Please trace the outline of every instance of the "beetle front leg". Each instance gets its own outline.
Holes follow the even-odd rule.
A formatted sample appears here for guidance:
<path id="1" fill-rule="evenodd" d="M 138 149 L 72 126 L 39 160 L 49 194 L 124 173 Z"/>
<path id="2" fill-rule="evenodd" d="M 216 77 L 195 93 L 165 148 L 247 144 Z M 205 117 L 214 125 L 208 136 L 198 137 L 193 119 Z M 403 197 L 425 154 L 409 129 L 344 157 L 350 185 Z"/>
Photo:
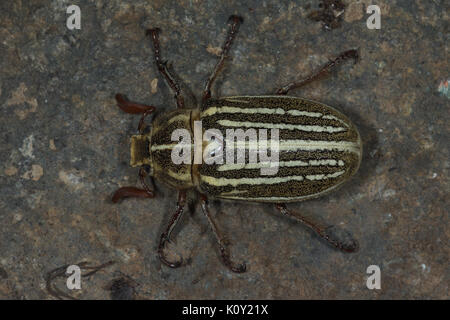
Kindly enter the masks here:
<path id="1" fill-rule="evenodd" d="M 175 212 L 172 217 L 170 221 L 168 226 L 165 231 L 161 236 L 158 248 L 158 254 L 161 261 L 168 266 L 172 268 L 176 268 L 181 266 L 183 261 L 182 257 L 180 257 L 180 261 L 172 262 L 167 259 L 164 254 L 164 250 L 166 242 L 170 242 L 170 237 L 173 230 L 181 218 L 183 213 L 186 200 L 186 191 L 179 191 L 177 204 Z"/>
<path id="2" fill-rule="evenodd" d="M 211 97 L 211 87 L 216 78 L 223 66 L 232 45 L 233 41 L 237 34 L 239 29 L 240 24 L 243 22 L 243 18 L 239 16 L 233 15 L 228 19 L 231 21 L 231 25 L 227 35 L 227 37 L 223 47 L 221 55 L 212 73 L 206 82 L 203 94 L 202 103 L 203 103 Z"/>
<path id="3" fill-rule="evenodd" d="M 320 237 L 327 241 L 332 245 L 341 250 L 347 252 L 356 252 L 358 249 L 358 242 L 346 231 L 342 229 L 338 229 L 332 225 L 324 226 L 317 222 L 313 221 L 309 218 L 303 216 L 293 212 L 288 209 L 285 204 L 275 204 L 276 208 L 283 214 L 292 217 L 301 222 L 317 233 Z"/>
<path id="4" fill-rule="evenodd" d="M 159 37 L 160 28 L 155 28 L 153 29 L 148 29 L 146 32 L 147 35 L 151 37 L 153 43 L 154 53 L 154 58 L 159 71 L 167 81 L 168 85 L 174 92 L 177 105 L 178 108 L 184 108 L 184 99 L 181 93 L 181 87 L 175 79 L 175 77 L 171 74 L 169 69 L 167 65 L 167 61 L 163 61 L 161 58 Z"/>
<path id="5" fill-rule="evenodd" d="M 295 81 L 288 84 L 277 90 L 276 94 L 281 95 L 286 95 L 290 90 L 301 87 L 329 73 L 335 67 L 345 61 L 349 59 L 354 59 L 356 64 L 359 57 L 357 50 L 349 50 L 342 53 L 337 57 L 335 59 L 331 60 L 321 68 L 321 69 L 305 78 L 299 81 Z"/>
<path id="6" fill-rule="evenodd" d="M 220 232 L 208 209 L 207 199 L 205 195 L 201 194 L 201 206 L 203 212 L 207 218 L 211 228 L 216 238 L 221 253 L 221 257 L 225 265 L 232 271 L 238 273 L 242 273 L 246 271 L 246 267 L 245 263 L 237 265 L 231 261 L 230 254 L 223 237 Z"/>

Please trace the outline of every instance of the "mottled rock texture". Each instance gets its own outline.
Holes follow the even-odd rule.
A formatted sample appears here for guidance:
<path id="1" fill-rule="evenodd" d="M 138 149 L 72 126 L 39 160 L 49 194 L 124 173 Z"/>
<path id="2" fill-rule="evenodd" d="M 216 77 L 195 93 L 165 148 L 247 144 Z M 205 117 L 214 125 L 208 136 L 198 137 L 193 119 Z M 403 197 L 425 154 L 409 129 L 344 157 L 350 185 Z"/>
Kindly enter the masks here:
<path id="1" fill-rule="evenodd" d="M 449 298 L 449 98 L 438 92 L 439 83 L 448 79 L 449 1 L 378 0 L 382 15 L 381 30 L 368 30 L 365 9 L 372 1 L 345 1 L 347 8 L 340 27 L 329 31 L 306 16 L 318 6 L 319 1 L 202 1 L 198 0 L 76 1 L 17 0 L 0 2 L 0 299 L 52 299 L 45 287 L 47 273 L 58 267 L 83 261 L 98 265 L 114 259 L 115 264 L 83 280 L 82 290 L 72 294 L 81 299 L 116 298 L 156 299 L 215 298 L 309 299 L 313 298 L 344 299 Z M 315 69 L 342 51 L 358 47 L 361 57 L 358 64 L 347 63 L 329 77 L 292 93 L 329 104 L 344 112 L 359 127 L 364 144 L 364 159 L 359 173 L 343 188 L 325 197 L 289 206 L 351 231 L 361 244 L 358 254 L 344 254 L 332 248 L 303 226 L 280 215 L 270 205 L 212 201 L 212 209 L 230 242 L 234 259 L 247 261 L 248 273 L 232 274 L 220 261 L 216 244 L 198 205 L 192 205 L 176 232 L 176 242 L 168 250 L 176 250 L 189 259 L 189 264 L 176 270 L 162 266 L 156 254 L 158 240 L 175 206 L 176 194 L 156 181 L 157 197 L 151 200 L 128 200 L 114 206 L 109 199 L 119 186 L 138 185 L 137 169 L 129 168 L 129 136 L 137 131 L 138 117 L 123 113 L 116 105 L 113 94 L 120 92 L 139 102 L 154 105 L 162 112 L 175 108 L 173 96 L 153 64 L 151 46 L 144 33 L 147 27 L 161 27 L 162 54 L 198 98 L 205 80 L 216 62 L 227 28 L 229 14 L 241 14 L 245 20 L 231 52 L 231 58 L 213 90 L 214 96 L 273 93 L 276 88 Z M 366 269 L 370 264 L 381 267 L 381 291 L 366 288 Z M 72 3 L 81 7 L 81 30 L 68 30 L 66 9 Z M 64 290 L 64 279 L 58 279 L 57 285 Z"/>

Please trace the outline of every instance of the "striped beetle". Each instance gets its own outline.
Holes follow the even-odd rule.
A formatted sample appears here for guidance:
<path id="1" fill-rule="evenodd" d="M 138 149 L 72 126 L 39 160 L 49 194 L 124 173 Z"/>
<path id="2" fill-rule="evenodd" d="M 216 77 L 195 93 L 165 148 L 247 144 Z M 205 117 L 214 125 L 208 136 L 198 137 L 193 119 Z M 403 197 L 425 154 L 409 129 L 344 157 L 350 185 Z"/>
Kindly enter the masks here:
<path id="1" fill-rule="evenodd" d="M 161 58 L 158 29 L 146 30 L 153 43 L 155 61 L 159 71 L 175 94 L 178 109 L 155 117 L 149 129 L 144 123 L 145 117 L 154 111 L 155 107 L 131 102 L 120 94 L 115 95 L 118 105 L 124 112 L 142 115 L 138 128 L 139 134 L 131 136 L 131 166 L 140 167 L 139 176 L 143 188 L 123 187 L 114 192 L 112 200 L 116 202 L 125 197 L 154 198 L 154 191 L 147 185 L 145 177 L 151 176 L 178 190 L 178 202 L 174 213 L 167 228 L 160 238 L 158 252 L 161 261 L 170 267 L 182 266 L 183 258 L 171 262 L 164 254 L 165 244 L 170 241 L 171 233 L 182 216 L 186 200 L 186 191 L 192 189 L 199 192 L 202 209 L 217 240 L 224 264 L 235 272 L 243 272 L 247 269 L 245 263 L 237 264 L 231 260 L 228 248 L 208 208 L 207 195 L 220 199 L 225 199 L 272 203 L 282 213 L 300 221 L 337 248 L 349 252 L 357 251 L 358 243 L 347 233 L 337 232 L 333 226 L 323 225 L 289 210 L 284 203 L 309 199 L 321 196 L 335 189 L 350 178 L 358 169 L 362 156 L 362 144 L 358 131 L 348 118 L 335 109 L 320 103 L 301 98 L 286 96 L 289 91 L 309 83 L 332 70 L 338 64 L 348 59 L 358 60 L 357 50 L 348 50 L 329 62 L 318 71 L 300 81 L 289 83 L 270 96 L 236 96 L 211 99 L 211 87 L 223 66 L 242 21 L 241 17 L 231 15 L 229 30 L 219 60 L 204 87 L 201 105 L 197 108 L 186 108 L 180 87 L 165 62 Z M 182 128 L 192 132 L 194 121 L 201 121 L 204 131 L 215 127 L 223 133 L 228 129 L 245 128 L 279 128 L 279 169 L 275 176 L 261 176 L 258 169 L 262 164 L 198 164 L 186 163 L 176 164 L 169 159 L 176 144 L 171 138 L 173 130 Z M 191 140 L 190 147 L 194 148 L 195 141 Z M 203 149 L 209 142 L 202 141 Z"/>

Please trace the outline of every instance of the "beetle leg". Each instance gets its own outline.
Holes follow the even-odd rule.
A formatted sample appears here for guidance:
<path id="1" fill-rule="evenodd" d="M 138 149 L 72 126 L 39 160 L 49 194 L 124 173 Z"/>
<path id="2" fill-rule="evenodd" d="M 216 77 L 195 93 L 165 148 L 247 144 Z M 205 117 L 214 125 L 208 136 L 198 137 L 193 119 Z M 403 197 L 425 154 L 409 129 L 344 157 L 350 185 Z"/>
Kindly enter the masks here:
<path id="1" fill-rule="evenodd" d="M 154 191 L 150 189 L 148 185 L 145 181 L 145 177 L 147 173 L 143 167 L 141 167 L 139 173 L 140 180 L 142 185 L 143 185 L 144 189 L 142 189 L 134 187 L 123 187 L 117 190 L 114 194 L 112 198 L 112 203 L 117 203 L 119 200 L 130 197 L 153 198 L 154 196 Z"/>
<path id="2" fill-rule="evenodd" d="M 233 15 L 228 20 L 232 23 L 230 28 L 219 59 L 212 73 L 206 82 L 203 94 L 202 103 L 203 103 L 211 97 L 211 87 L 213 83 L 223 66 L 232 45 L 233 41 L 237 34 L 239 29 L 240 24 L 243 22 L 243 18 L 239 16 Z"/>
<path id="3" fill-rule="evenodd" d="M 115 98 L 119 107 L 125 112 L 127 113 L 136 114 L 142 114 L 138 127 L 138 131 L 142 134 L 143 133 L 144 121 L 145 117 L 150 114 L 155 110 L 155 107 L 153 106 L 144 105 L 133 102 L 126 100 L 124 96 L 121 94 L 116 94 Z"/>
<path id="4" fill-rule="evenodd" d="M 122 187 L 115 192 L 112 198 L 112 202 L 116 203 L 122 199 L 132 197 L 152 198 L 153 196 L 154 195 L 150 196 L 146 190 L 137 188 L 135 187 Z"/>
<path id="5" fill-rule="evenodd" d="M 356 64 L 359 57 L 357 50 L 349 50 L 342 53 L 337 57 L 335 59 L 331 60 L 321 68 L 321 69 L 305 78 L 299 81 L 295 81 L 288 84 L 277 90 L 276 94 L 281 95 L 286 95 L 290 90 L 301 87 L 329 73 L 335 67 L 345 61 L 349 59 L 354 59 Z"/>
<path id="6" fill-rule="evenodd" d="M 168 226 L 165 231 L 161 236 L 158 248 L 158 254 L 161 261 L 168 266 L 172 268 L 176 268 L 181 266 L 183 261 L 182 257 L 178 260 L 180 261 L 172 262 L 167 259 L 164 254 L 164 250 L 166 242 L 170 242 L 170 237 L 173 230 L 181 218 L 183 213 L 186 200 L 186 191 L 179 191 L 177 204 L 175 212 L 170 221 Z"/>
<path id="7" fill-rule="evenodd" d="M 144 105 L 129 101 L 125 99 L 124 95 L 120 94 L 116 94 L 115 97 L 116 100 L 118 105 L 124 112 L 132 114 L 140 114 L 148 112 L 151 112 L 155 110 L 155 107 L 153 106 Z"/>
<path id="8" fill-rule="evenodd" d="M 211 228 L 216 238 L 221 253 L 221 257 L 225 265 L 232 271 L 238 273 L 242 273 L 246 271 L 246 267 L 245 263 L 237 265 L 231 261 L 230 254 L 223 237 L 220 232 L 218 228 L 209 211 L 208 206 L 207 199 L 205 195 L 201 194 L 201 204 L 202 210 L 207 218 Z"/>
<path id="9" fill-rule="evenodd" d="M 146 35 L 150 36 L 152 40 L 153 44 L 154 52 L 154 58 L 159 71 L 163 75 L 170 87 L 175 93 L 175 97 L 177 104 L 177 108 L 184 108 L 184 99 L 181 94 L 181 90 L 180 86 L 173 75 L 171 74 L 169 69 L 167 65 L 167 61 L 162 61 L 161 57 L 160 48 L 159 36 L 160 28 L 155 28 L 153 29 L 149 29 L 146 31 Z"/>
<path id="10" fill-rule="evenodd" d="M 317 233 L 320 237 L 327 241 L 334 246 L 339 249 L 346 252 L 356 252 L 358 249 L 358 242 L 353 238 L 351 234 L 344 230 L 331 225 L 326 226 L 322 225 L 317 222 L 298 214 L 291 211 L 287 208 L 285 204 L 275 204 L 276 208 L 283 214 L 292 217 L 301 222 Z"/>

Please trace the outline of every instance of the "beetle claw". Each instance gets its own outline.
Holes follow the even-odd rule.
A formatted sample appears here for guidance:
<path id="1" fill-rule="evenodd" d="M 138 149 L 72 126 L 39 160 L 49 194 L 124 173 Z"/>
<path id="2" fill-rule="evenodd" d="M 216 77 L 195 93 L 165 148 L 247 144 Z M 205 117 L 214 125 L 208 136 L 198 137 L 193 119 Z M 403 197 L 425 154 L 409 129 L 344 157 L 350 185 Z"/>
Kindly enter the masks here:
<path id="1" fill-rule="evenodd" d="M 180 254 L 180 259 L 177 261 L 173 262 L 168 260 L 165 255 L 164 252 L 164 250 L 166 242 L 172 243 L 171 242 L 163 233 L 158 250 L 158 254 L 160 259 L 163 263 L 169 267 L 173 268 L 177 268 L 181 266 L 183 263 L 183 259 Z"/>
<path id="2" fill-rule="evenodd" d="M 221 256 L 224 263 L 232 272 L 238 273 L 242 273 L 246 272 L 246 266 L 245 262 L 238 264 L 235 263 L 231 260 L 230 255 L 228 251 L 225 247 L 221 247 L 220 249 L 221 253 Z"/>
<path id="3" fill-rule="evenodd" d="M 161 32 L 161 29 L 157 27 L 155 28 L 147 29 L 146 31 L 146 35 L 150 35 L 151 36 L 156 35 Z"/>

